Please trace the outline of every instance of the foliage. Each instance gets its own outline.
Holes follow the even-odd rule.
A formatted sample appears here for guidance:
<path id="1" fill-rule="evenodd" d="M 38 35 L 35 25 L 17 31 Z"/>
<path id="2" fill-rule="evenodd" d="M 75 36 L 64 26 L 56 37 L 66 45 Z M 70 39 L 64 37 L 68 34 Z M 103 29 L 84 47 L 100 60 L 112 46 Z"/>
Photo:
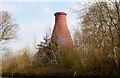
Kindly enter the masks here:
<path id="1" fill-rule="evenodd" d="M 31 71 L 32 67 L 32 61 L 31 63 L 29 56 L 31 56 L 27 53 L 29 53 L 29 50 L 27 49 L 25 49 L 20 52 L 24 52 L 16 56 L 8 57 L 7 59 L 3 59 L 2 62 L 2 73 L 10 76 L 11 74 L 11 77 L 14 73 L 17 74 L 27 74 Z"/>

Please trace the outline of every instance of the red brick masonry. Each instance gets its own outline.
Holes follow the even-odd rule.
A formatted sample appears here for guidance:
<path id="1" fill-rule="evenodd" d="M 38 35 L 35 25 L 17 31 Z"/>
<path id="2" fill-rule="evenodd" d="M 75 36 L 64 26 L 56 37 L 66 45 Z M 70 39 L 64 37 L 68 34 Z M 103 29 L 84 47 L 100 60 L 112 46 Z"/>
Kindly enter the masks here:
<path id="1" fill-rule="evenodd" d="M 64 12 L 58 12 L 54 14 L 55 16 L 55 24 L 52 35 L 51 40 L 55 41 L 53 40 L 56 39 L 58 43 L 59 44 L 65 46 L 69 46 L 73 45 L 73 41 L 70 34 L 67 24 L 66 19 L 66 15 L 68 15 Z"/>

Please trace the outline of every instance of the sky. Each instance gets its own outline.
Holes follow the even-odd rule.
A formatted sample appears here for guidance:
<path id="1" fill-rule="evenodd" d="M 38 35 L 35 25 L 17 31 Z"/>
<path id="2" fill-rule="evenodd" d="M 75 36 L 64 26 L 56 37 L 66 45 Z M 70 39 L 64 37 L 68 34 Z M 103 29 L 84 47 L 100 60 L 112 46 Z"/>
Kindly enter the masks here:
<path id="1" fill-rule="evenodd" d="M 74 6 L 73 4 L 75 3 L 71 2 L 64 1 L 58 2 L 51 2 L 47 1 L 43 2 L 44 1 L 38 2 L 29 2 L 31 1 L 25 2 L 15 2 L 1 1 L 0 4 L 0 10 L 3 11 L 8 11 L 11 16 L 19 26 L 19 28 L 17 32 L 18 38 L 10 42 L 9 41 L 9 45 L 7 42 L 7 46 L 10 48 L 17 49 L 25 48 L 23 47 L 32 45 L 33 41 L 36 40 L 37 42 L 38 43 L 42 41 L 43 41 L 43 37 L 47 34 L 45 33 L 51 33 L 53 29 L 55 21 L 54 17 L 54 13 L 59 12 L 66 12 L 67 14 L 67 21 L 68 27 L 71 33 L 71 35 L 73 35 L 74 29 L 76 26 L 76 18 L 73 13 L 74 13 L 73 6 Z M 19 0 L 15 0 L 17 1 Z"/>

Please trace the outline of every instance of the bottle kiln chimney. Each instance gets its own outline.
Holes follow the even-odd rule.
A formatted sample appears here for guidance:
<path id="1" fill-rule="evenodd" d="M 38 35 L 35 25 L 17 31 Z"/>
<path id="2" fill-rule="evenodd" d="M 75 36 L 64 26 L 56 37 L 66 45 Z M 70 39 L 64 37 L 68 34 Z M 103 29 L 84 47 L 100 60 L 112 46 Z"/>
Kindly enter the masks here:
<path id="1" fill-rule="evenodd" d="M 52 35 L 51 40 L 54 41 L 56 40 L 58 44 L 65 46 L 72 46 L 73 44 L 73 42 L 68 28 L 66 20 L 66 15 L 68 15 L 64 12 L 58 12 L 54 14 L 55 18 L 55 24 Z"/>

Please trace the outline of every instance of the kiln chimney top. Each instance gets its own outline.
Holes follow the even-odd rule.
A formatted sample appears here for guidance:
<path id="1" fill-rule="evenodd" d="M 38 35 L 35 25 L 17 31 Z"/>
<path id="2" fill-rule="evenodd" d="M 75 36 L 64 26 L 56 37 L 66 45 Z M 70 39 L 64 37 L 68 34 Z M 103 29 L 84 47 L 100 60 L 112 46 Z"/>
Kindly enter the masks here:
<path id="1" fill-rule="evenodd" d="M 68 15 L 64 12 L 56 12 L 54 15 L 56 16 L 57 15 Z"/>

